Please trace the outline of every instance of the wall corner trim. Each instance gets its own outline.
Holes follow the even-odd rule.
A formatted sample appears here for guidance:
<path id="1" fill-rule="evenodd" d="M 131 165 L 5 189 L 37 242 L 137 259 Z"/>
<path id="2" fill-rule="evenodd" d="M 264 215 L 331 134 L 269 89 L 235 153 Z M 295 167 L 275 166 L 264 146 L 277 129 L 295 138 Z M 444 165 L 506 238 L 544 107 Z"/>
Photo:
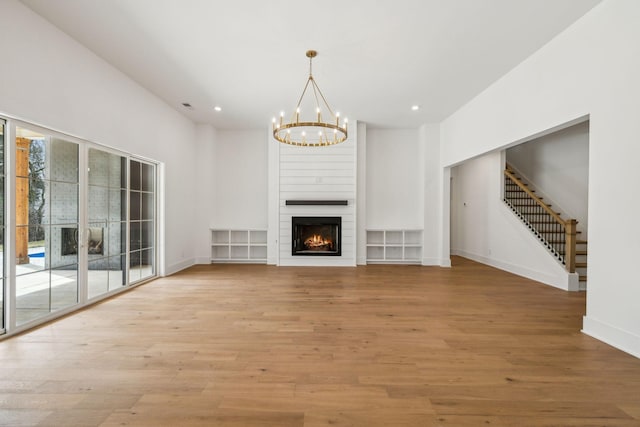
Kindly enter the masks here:
<path id="1" fill-rule="evenodd" d="M 625 352 L 632 355 L 637 358 L 640 358 L 640 336 L 588 316 L 583 316 L 583 326 L 582 331 L 583 333 Z"/>

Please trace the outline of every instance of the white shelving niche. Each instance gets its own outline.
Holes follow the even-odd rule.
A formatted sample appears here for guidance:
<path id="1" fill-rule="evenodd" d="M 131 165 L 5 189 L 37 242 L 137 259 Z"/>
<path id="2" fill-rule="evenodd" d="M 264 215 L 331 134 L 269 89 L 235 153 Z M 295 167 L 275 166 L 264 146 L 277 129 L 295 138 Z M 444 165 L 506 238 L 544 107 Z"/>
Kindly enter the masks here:
<path id="1" fill-rule="evenodd" d="M 241 230 L 231 229 L 211 229 L 211 263 L 246 263 L 265 264 L 267 259 L 267 231 L 250 229 Z"/>
<path id="2" fill-rule="evenodd" d="M 403 264 L 421 264 L 422 252 L 422 230 L 379 230 L 371 229 L 366 231 L 367 239 L 366 243 L 367 253 L 367 264 L 388 264 L 392 263 Z"/>

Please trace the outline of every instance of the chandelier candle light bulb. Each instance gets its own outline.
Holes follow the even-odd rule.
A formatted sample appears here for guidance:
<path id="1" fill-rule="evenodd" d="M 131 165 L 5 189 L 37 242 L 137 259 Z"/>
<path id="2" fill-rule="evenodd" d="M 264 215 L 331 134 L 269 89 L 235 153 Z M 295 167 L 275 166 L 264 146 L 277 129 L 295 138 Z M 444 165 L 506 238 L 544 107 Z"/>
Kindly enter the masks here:
<path id="1" fill-rule="evenodd" d="M 282 143 L 299 146 L 326 146 L 341 143 L 347 139 L 347 120 L 346 118 L 341 122 L 339 113 L 334 113 L 315 81 L 312 74 L 312 59 L 317 56 L 317 52 L 313 50 L 308 50 L 305 55 L 309 58 L 309 77 L 295 109 L 295 114 L 290 122 L 284 122 L 284 112 L 281 112 L 279 124 L 274 118 L 272 122 L 273 131 L 273 135 L 275 139 Z M 316 114 L 315 121 L 312 119 L 301 118 L 301 113 L 300 106 L 310 85 L 311 86 L 316 108 Z M 322 121 L 322 112 L 323 108 L 330 116 L 329 121 Z M 326 133 L 327 129 L 333 129 L 333 137 L 331 140 Z M 315 140 L 314 131 L 319 135 Z M 307 131 L 309 131 L 309 139 L 307 139 Z"/>

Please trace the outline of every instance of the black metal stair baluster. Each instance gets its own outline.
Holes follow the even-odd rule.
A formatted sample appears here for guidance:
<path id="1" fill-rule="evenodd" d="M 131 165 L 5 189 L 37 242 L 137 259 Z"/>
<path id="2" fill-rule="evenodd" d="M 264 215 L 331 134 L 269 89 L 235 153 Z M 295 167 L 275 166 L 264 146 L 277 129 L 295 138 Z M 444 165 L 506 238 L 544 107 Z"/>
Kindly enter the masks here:
<path id="1" fill-rule="evenodd" d="M 556 221 L 557 235 L 556 241 L 559 242 L 558 245 L 558 250 L 562 255 L 562 259 L 564 263 L 565 252 L 564 254 L 564 248 L 562 242 L 563 241 L 562 234 L 562 225 Z"/>
<path id="2" fill-rule="evenodd" d="M 549 226 L 551 232 L 550 239 L 550 243 L 554 253 L 557 253 L 556 234 L 556 224 L 552 222 Z"/>
<path id="3" fill-rule="evenodd" d="M 553 248 L 558 254 L 558 243 L 556 243 L 558 240 L 558 223 L 554 221 L 553 225 L 553 229 L 554 233 L 553 234 Z"/>

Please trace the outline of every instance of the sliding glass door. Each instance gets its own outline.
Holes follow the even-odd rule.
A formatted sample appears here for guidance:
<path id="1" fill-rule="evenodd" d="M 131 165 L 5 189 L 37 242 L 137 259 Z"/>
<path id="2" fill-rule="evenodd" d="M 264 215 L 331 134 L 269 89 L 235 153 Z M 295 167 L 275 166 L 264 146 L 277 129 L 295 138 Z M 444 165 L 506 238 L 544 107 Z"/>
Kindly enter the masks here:
<path id="1" fill-rule="evenodd" d="M 66 313 L 156 275 L 157 233 L 157 169 L 155 164 L 112 150 L 101 148 L 91 143 L 7 118 L 0 118 L 0 334 L 22 330 Z M 7 149 L 12 155 L 5 159 Z"/>

